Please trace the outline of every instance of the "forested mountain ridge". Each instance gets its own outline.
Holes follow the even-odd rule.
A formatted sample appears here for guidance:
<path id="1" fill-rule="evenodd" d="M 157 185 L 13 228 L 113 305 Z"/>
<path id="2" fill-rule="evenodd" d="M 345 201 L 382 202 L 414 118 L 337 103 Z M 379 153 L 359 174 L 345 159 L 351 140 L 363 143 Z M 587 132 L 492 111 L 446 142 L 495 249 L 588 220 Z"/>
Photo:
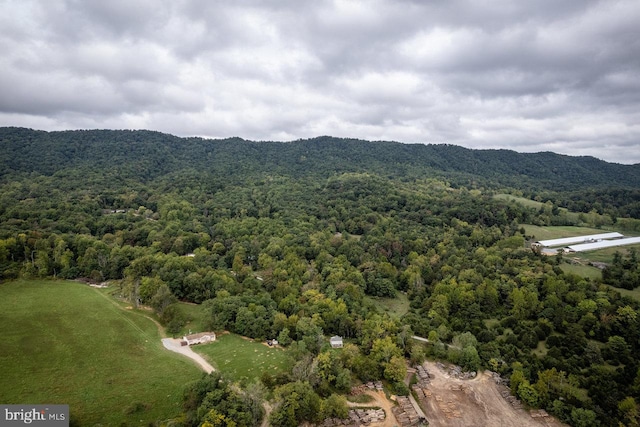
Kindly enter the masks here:
<path id="1" fill-rule="evenodd" d="M 526 225 L 621 226 L 619 216 L 640 232 L 639 165 L 616 165 L 589 158 L 574 158 L 547 153 L 521 154 L 508 151 L 477 151 L 451 146 L 429 146 L 323 138 L 286 143 L 181 138 L 150 131 L 90 131 L 44 132 L 15 128 L 0 128 L 0 282 L 22 277 L 105 280 L 123 299 L 150 306 L 171 333 L 185 332 L 186 316 L 177 300 L 201 304 L 206 330 L 232 332 L 260 340 L 277 338 L 295 361 L 283 375 L 263 372 L 260 381 L 273 395 L 271 425 L 290 426 L 346 415 L 345 395 L 360 381 L 383 380 L 392 393 L 405 394 L 406 362 L 419 363 L 427 356 L 458 363 L 468 370 L 491 369 L 510 379 L 512 393 L 531 407 L 541 407 L 574 426 L 637 424 L 640 389 L 640 303 L 607 285 L 637 287 L 637 254 L 620 257 L 604 281 L 564 271 L 564 257 L 543 257 L 527 249 Z M 216 390 L 219 380 L 212 378 L 187 390 L 182 412 L 173 425 L 198 426 L 218 410 L 239 426 L 260 426 L 261 412 L 248 421 L 241 411 L 207 397 Z M 495 197 L 496 188 L 543 201 L 532 206 Z M 400 313 L 384 312 L 381 302 L 400 294 L 409 305 Z M 346 342 L 343 352 L 328 349 L 327 337 L 340 334 Z M 588 214 L 568 216 L 554 201 L 575 205 Z M 427 347 L 411 339 L 414 334 L 430 338 Z"/>
<path id="2" fill-rule="evenodd" d="M 578 190 L 597 187 L 617 187 L 640 188 L 640 164 L 632 165 L 613 164 L 590 157 L 574 157 L 547 152 L 528 154 L 505 150 L 473 150 L 451 145 L 404 144 L 393 142 L 375 142 L 327 137 L 321 137 L 291 142 L 254 142 L 235 138 L 216 140 L 196 138 L 181 138 L 152 131 L 123 131 L 101 130 L 49 132 L 20 128 L 6 127 L 0 129 L 0 176 L 3 180 L 12 173 L 36 173 L 48 175 L 67 168 L 97 168 L 111 171 L 123 176 L 149 179 L 187 168 L 194 168 L 203 172 L 232 176 L 246 171 L 284 174 L 292 176 L 326 176 L 331 173 L 350 172 L 371 172 L 390 177 L 410 179 L 431 176 L 445 179 L 457 185 L 505 186 L 543 190 Z"/>

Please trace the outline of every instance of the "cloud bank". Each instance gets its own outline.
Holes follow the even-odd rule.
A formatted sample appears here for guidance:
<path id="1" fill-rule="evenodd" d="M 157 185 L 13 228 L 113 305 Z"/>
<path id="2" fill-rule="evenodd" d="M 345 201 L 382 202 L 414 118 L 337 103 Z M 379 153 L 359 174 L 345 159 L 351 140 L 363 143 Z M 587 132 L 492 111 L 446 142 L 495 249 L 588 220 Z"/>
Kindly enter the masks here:
<path id="1" fill-rule="evenodd" d="M 336 1 L 304 2 L 290 0 L 217 2 L 201 0 L 0 0 L 0 125 L 52 130 L 88 128 L 151 129 L 183 136 L 225 137 L 236 136 L 257 140 L 289 140 L 324 135 L 417 143 L 448 143 L 474 148 L 505 148 L 523 152 L 550 151 L 572 155 L 588 155 L 619 163 L 640 163 L 640 3 L 636 0 L 542 0 L 534 2 L 453 0 L 428 2 L 404 0 Z"/>

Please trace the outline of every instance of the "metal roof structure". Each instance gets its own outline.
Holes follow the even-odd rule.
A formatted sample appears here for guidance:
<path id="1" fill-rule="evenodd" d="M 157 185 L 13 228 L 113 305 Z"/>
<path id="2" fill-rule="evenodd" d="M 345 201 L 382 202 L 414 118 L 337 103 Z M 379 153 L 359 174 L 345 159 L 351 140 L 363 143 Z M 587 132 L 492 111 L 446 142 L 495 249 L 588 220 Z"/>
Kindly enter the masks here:
<path id="1" fill-rule="evenodd" d="M 640 244 L 640 237 L 631 237 L 627 238 L 612 240 L 604 240 L 591 243 L 580 244 L 576 245 L 568 246 L 568 249 L 572 251 L 579 252 L 619 246 L 634 244 Z"/>
<path id="2" fill-rule="evenodd" d="M 624 237 L 623 235 L 617 232 L 610 232 L 612 233 L 597 234 L 593 235 L 575 236 L 573 237 L 538 241 L 539 244 L 546 247 L 551 247 L 571 245 L 573 244 L 588 243 L 600 240 L 612 239 L 616 239 Z"/>

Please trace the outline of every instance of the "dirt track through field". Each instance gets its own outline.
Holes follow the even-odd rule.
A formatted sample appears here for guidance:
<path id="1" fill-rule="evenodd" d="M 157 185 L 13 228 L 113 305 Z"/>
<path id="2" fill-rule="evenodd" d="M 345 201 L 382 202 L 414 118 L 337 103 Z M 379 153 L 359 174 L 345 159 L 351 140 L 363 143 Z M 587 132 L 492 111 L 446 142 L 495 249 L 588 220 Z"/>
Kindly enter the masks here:
<path id="1" fill-rule="evenodd" d="M 111 309 L 115 312 L 126 322 L 130 325 L 138 332 L 143 336 L 147 338 L 152 338 L 143 330 L 128 317 L 122 313 L 123 308 L 116 302 L 111 298 L 98 290 L 94 288 L 95 292 L 103 298 L 107 300 L 111 305 Z M 162 329 L 155 320 L 143 315 L 146 319 L 147 318 L 152 321 L 159 326 L 161 333 Z"/>
<path id="2" fill-rule="evenodd" d="M 532 418 L 528 411 L 513 407 L 500 393 L 500 388 L 488 373 L 481 373 L 473 380 L 463 380 L 451 377 L 433 362 L 427 361 L 424 365 L 431 375 L 430 383 L 426 389 L 429 395 L 426 399 L 425 412 L 430 427 L 558 427 L 565 426 L 553 417 Z"/>

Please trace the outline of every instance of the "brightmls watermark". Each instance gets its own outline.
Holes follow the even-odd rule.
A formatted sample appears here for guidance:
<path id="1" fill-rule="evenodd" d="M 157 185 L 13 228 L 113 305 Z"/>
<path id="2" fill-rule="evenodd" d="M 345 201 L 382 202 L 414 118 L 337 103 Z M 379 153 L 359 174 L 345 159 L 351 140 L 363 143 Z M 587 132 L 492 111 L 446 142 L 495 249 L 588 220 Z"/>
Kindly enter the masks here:
<path id="1" fill-rule="evenodd" d="M 0 427 L 11 426 L 18 426 L 31 425 L 39 427 L 69 427 L 69 405 L 0 405 Z"/>

